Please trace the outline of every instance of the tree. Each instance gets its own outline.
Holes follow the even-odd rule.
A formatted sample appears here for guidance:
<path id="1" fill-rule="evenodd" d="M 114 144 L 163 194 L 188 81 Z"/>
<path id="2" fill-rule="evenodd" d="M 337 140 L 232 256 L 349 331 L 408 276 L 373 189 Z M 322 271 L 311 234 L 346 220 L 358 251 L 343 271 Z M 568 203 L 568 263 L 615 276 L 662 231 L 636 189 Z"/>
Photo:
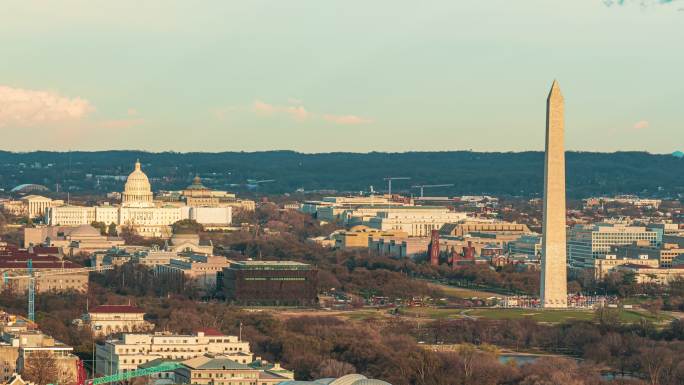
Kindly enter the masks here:
<path id="1" fill-rule="evenodd" d="M 176 234 L 197 234 L 203 231 L 203 226 L 196 221 L 191 219 L 184 219 L 174 223 L 172 226 L 173 232 Z"/>
<path id="2" fill-rule="evenodd" d="M 347 374 L 353 373 L 357 372 L 354 366 L 346 362 L 339 361 L 334 359 L 324 359 L 320 364 L 318 369 L 318 373 L 316 377 L 326 378 L 327 377 L 341 377 Z"/>
<path id="3" fill-rule="evenodd" d="M 58 372 L 57 361 L 52 353 L 47 351 L 36 351 L 31 353 L 28 357 L 21 374 L 27 380 L 34 382 L 38 385 L 45 385 L 51 383 L 56 383 L 58 379 Z"/>
<path id="4" fill-rule="evenodd" d="M 106 235 L 107 226 L 106 225 L 104 222 L 93 221 L 92 223 L 91 221 L 91 226 L 99 230 L 101 235 Z"/>
<path id="5" fill-rule="evenodd" d="M 656 319 L 656 321 L 659 321 L 659 318 L 660 312 L 663 306 L 663 300 L 662 298 L 658 298 L 654 300 L 645 303 L 641 305 L 644 308 L 652 314 Z"/>
<path id="6" fill-rule="evenodd" d="M 109 224 L 108 231 L 108 235 L 114 237 L 118 235 L 117 228 L 116 224 L 113 222 Z"/>

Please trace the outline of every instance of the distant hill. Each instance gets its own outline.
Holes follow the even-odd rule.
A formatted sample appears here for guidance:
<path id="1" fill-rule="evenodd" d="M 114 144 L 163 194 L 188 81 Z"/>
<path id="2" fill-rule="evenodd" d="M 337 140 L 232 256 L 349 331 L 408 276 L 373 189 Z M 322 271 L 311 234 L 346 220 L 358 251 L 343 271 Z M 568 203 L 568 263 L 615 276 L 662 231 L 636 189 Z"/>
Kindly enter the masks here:
<path id="1" fill-rule="evenodd" d="M 155 189 L 178 189 L 190 184 L 192 177 L 198 172 L 203 178 L 203 182 L 210 187 L 240 191 L 246 189 L 247 179 L 274 179 L 275 182 L 263 184 L 259 188 L 264 192 L 292 192 L 300 187 L 306 190 L 333 189 L 340 191 L 367 191 L 372 184 L 377 191 L 387 189 L 383 176 L 411 176 L 411 181 L 396 181 L 393 187 L 395 191 L 408 190 L 412 184 L 434 184 L 453 183 L 455 187 L 426 190 L 426 195 L 480 194 L 484 193 L 529 196 L 542 194 L 544 152 L 489 153 L 464 151 L 446 152 L 366 153 L 339 153 L 305 154 L 289 151 L 204 153 L 151 153 L 136 151 L 102 151 L 97 152 L 40 152 L 22 153 L 0 152 L 0 188 L 7 190 L 21 183 L 39 183 L 54 189 L 56 184 L 79 191 L 104 192 L 121 190 L 123 182 L 109 178 L 95 178 L 96 175 L 127 175 L 132 169 L 134 161 L 139 158 Z M 641 152 L 595 153 L 586 152 L 567 152 L 567 183 L 570 196 L 579 197 L 606 194 L 631 193 L 652 196 L 673 196 L 684 191 L 684 160 L 671 155 L 657 155 Z"/>

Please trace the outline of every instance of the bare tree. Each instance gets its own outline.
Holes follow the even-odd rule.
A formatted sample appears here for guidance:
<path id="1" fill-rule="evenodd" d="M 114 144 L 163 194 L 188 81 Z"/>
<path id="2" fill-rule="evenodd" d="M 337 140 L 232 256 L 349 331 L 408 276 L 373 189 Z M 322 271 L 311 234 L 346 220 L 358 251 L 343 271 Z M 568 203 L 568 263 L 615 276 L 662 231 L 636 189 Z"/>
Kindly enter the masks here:
<path id="1" fill-rule="evenodd" d="M 355 373 L 356 371 L 355 367 L 349 363 L 340 361 L 333 359 L 324 359 L 320 364 L 318 369 L 318 373 L 319 377 L 341 377 L 347 374 Z"/>
<path id="2" fill-rule="evenodd" d="M 52 353 L 47 351 L 37 351 L 31 353 L 28 357 L 21 374 L 27 380 L 34 382 L 38 385 L 45 385 L 51 383 L 56 383 L 58 379 L 58 374 L 57 361 Z"/>

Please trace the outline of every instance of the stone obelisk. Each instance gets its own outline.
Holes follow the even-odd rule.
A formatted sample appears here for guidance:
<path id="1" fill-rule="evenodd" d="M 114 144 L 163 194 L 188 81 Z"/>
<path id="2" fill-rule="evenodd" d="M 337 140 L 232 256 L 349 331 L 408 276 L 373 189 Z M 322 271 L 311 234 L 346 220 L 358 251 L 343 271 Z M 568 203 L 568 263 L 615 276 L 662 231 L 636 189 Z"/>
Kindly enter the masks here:
<path id="1" fill-rule="evenodd" d="M 566 209 L 564 135 L 564 102 L 558 82 L 554 80 L 547 101 L 545 158 L 543 228 L 541 288 L 541 303 L 544 308 L 567 308 L 567 277 L 566 254 Z"/>

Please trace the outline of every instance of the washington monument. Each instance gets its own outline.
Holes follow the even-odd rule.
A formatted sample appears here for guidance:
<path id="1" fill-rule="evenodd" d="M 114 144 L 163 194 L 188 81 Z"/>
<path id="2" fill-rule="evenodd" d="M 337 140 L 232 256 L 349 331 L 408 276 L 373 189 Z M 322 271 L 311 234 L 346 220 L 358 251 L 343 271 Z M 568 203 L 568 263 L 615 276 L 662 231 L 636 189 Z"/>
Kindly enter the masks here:
<path id="1" fill-rule="evenodd" d="M 567 308 L 566 235 L 566 201 L 565 178 L 564 133 L 564 102 L 558 82 L 554 80 L 547 101 L 544 188 L 543 235 L 542 253 L 541 294 L 540 293 L 542 308 Z"/>

